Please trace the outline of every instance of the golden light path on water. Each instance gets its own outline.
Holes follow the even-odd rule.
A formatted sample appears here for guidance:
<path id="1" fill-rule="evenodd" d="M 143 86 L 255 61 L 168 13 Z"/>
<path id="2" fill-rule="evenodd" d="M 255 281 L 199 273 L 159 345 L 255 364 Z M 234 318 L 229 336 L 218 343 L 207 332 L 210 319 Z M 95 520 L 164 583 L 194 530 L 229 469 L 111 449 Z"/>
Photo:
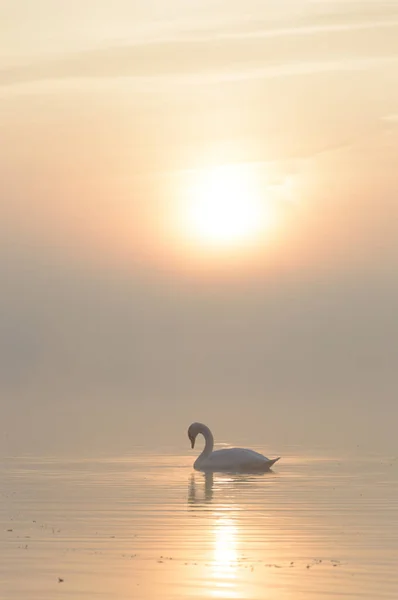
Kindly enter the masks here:
<path id="1" fill-rule="evenodd" d="M 215 582 L 212 592 L 212 596 L 216 598 L 237 598 L 236 581 L 237 576 L 236 569 L 238 558 L 238 552 L 237 548 L 239 531 L 231 518 L 222 518 L 216 524 L 214 530 L 214 554 L 212 566 L 213 575 Z"/>

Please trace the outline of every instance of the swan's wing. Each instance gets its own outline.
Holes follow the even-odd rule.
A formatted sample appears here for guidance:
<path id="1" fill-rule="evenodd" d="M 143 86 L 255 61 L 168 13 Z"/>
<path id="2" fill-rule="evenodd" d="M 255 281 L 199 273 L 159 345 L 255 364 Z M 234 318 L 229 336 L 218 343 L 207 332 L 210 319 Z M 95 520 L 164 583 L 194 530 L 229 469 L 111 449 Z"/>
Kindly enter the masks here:
<path id="1" fill-rule="evenodd" d="M 263 460 L 267 458 L 259 453 L 252 450 L 240 448 L 224 448 L 226 449 L 215 450 L 209 457 L 209 459 L 216 461 L 224 460 L 230 462 L 238 462 L 242 460 Z"/>
<path id="2" fill-rule="evenodd" d="M 215 468 L 219 467 L 222 468 L 251 468 L 249 467 L 259 468 L 263 467 L 270 468 L 279 458 L 271 460 L 259 453 L 252 450 L 240 448 L 229 448 L 215 451 L 205 460 L 206 464 Z"/>
<path id="3" fill-rule="evenodd" d="M 218 459 L 225 459 L 237 461 L 240 460 L 269 460 L 268 458 L 261 454 L 255 451 L 249 449 L 239 448 L 224 448 L 226 449 L 217 450 L 213 452 L 210 456 Z"/>

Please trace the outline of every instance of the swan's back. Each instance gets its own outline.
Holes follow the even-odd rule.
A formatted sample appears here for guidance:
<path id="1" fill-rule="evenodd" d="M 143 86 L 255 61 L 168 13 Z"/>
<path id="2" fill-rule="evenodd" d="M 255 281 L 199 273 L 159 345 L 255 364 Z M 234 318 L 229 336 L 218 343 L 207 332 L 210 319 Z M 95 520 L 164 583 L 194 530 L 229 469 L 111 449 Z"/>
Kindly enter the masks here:
<path id="1" fill-rule="evenodd" d="M 203 458 L 199 457 L 195 464 L 195 468 L 203 470 L 253 470 L 266 471 L 279 459 L 271 460 L 257 452 L 248 449 L 238 448 L 229 448 L 215 451 L 208 456 Z"/>

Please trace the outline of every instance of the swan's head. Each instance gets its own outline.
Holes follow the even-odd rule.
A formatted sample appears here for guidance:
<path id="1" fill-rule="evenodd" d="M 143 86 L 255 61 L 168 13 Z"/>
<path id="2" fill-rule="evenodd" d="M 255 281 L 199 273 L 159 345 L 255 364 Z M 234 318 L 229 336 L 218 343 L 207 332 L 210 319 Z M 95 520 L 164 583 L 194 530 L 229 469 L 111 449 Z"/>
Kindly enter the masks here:
<path id="1" fill-rule="evenodd" d="M 192 424 L 191 424 L 188 430 L 188 436 L 191 443 L 192 450 L 195 446 L 195 441 L 198 434 L 201 430 L 201 425 L 198 423 L 194 423 Z"/>

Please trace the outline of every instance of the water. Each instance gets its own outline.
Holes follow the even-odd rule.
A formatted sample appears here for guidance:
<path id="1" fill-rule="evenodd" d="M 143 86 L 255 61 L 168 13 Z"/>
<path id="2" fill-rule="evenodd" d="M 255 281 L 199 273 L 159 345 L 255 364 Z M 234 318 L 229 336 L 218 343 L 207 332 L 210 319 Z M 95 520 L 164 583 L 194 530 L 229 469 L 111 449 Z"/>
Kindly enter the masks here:
<path id="1" fill-rule="evenodd" d="M 133 456 L 92 460 L 63 460 L 52 458 L 32 458 L 8 459 L 2 462 L 0 477 L 0 597 L 5 600 L 101 599 L 171 599 L 204 598 L 278 600 L 340 598 L 396 599 L 398 594 L 398 461 L 394 457 L 354 454 L 349 455 L 309 454 L 296 448 L 286 451 L 272 473 L 261 475 L 205 475 L 192 472 L 192 456 L 169 450 L 158 454 L 137 450 Z"/>

